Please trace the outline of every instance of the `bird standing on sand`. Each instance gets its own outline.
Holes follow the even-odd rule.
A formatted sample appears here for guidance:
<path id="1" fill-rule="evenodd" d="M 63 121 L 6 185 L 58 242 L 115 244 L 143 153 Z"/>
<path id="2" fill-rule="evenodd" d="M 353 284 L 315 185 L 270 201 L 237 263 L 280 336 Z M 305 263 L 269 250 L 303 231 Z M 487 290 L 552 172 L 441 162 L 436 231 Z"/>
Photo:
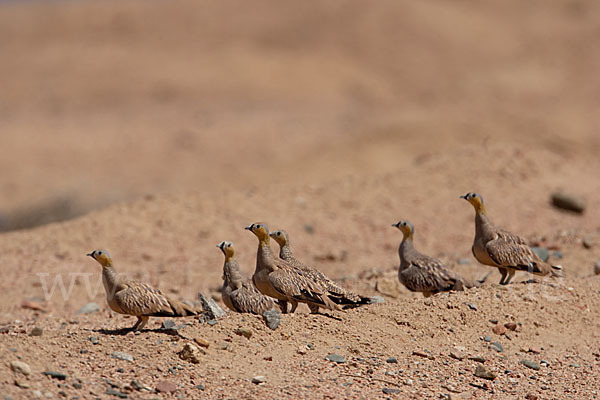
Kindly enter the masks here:
<path id="1" fill-rule="evenodd" d="M 135 331 L 143 329 L 147 323 L 150 316 L 163 317 L 181 317 L 197 315 L 198 311 L 184 303 L 170 298 L 158 290 L 144 283 L 128 280 L 121 277 L 115 270 L 109 253 L 104 250 L 95 250 L 87 255 L 95 259 L 102 267 L 102 278 L 110 308 L 117 313 L 136 316 L 139 319 L 131 329 Z"/>
<path id="2" fill-rule="evenodd" d="M 243 313 L 251 313 L 260 315 L 264 312 L 269 310 L 275 307 L 275 303 L 268 297 L 259 292 L 252 282 L 246 277 L 241 274 L 238 262 L 235 257 L 235 251 L 233 243 L 224 241 L 217 245 L 221 250 L 225 256 L 225 260 L 223 268 L 223 276 L 224 284 L 221 292 L 223 301 L 227 307 L 236 312 Z"/>
<path id="3" fill-rule="evenodd" d="M 307 273 L 298 268 L 294 267 L 285 261 L 274 257 L 270 245 L 270 238 L 267 226 L 261 223 L 255 223 L 245 228 L 255 234 L 259 241 L 257 253 L 256 269 L 252 278 L 253 282 L 260 292 L 270 297 L 277 299 L 283 313 L 287 313 L 287 301 L 292 304 L 291 313 L 295 311 L 299 302 L 335 310 L 341 310 L 326 294 L 326 290 L 310 278 Z"/>
<path id="4" fill-rule="evenodd" d="M 371 303 L 370 297 L 364 297 L 347 290 L 337 284 L 317 269 L 306 264 L 296 258 L 291 250 L 289 237 L 286 231 L 282 230 L 278 230 L 270 233 L 270 237 L 276 241 L 280 247 L 279 257 L 291 265 L 300 269 L 306 272 L 310 278 L 317 282 L 327 290 L 327 296 L 335 303 L 346 308 L 356 307 Z M 319 307 L 315 305 L 308 305 L 312 313 L 318 313 Z"/>
<path id="5" fill-rule="evenodd" d="M 496 226 L 489 219 L 481 195 L 473 192 L 459 197 L 468 201 L 475 208 L 475 235 L 472 250 L 474 256 L 480 263 L 498 268 L 502 276 L 500 285 L 508 284 L 517 271 L 524 271 L 543 276 L 550 274 L 554 277 L 562 276 L 561 267 L 551 265 L 541 260 L 531 249 L 522 238 Z"/>
<path id="6" fill-rule="evenodd" d="M 466 288 L 477 287 L 481 286 L 487 277 L 487 274 L 481 281 L 473 282 L 462 277 L 458 274 L 450 270 L 446 269 L 442 262 L 434 258 L 423 254 L 416 250 L 413 245 L 414 227 L 409 221 L 401 221 L 391 226 L 398 228 L 403 234 L 403 239 L 399 247 L 400 266 L 398 275 L 401 283 L 407 288 L 412 291 L 422 292 L 425 297 L 429 297 L 433 294 L 443 291 L 457 290 L 460 291 Z"/>

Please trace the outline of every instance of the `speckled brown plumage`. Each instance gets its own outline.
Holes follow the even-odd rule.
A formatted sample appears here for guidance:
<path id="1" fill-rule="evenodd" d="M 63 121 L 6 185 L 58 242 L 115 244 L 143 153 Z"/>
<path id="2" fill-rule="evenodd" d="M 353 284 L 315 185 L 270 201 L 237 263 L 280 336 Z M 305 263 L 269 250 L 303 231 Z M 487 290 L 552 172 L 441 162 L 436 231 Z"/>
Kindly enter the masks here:
<path id="1" fill-rule="evenodd" d="M 221 249 L 225 256 L 225 261 L 223 267 L 223 276 L 224 284 L 221 292 L 223 301 L 227 307 L 236 312 L 243 313 L 251 313 L 260 315 L 264 312 L 274 308 L 275 304 L 272 299 L 260 293 L 250 279 L 242 275 L 240 271 L 239 265 L 235 257 L 235 249 L 232 242 L 222 242 L 216 246 Z"/>
<path id="2" fill-rule="evenodd" d="M 283 313 L 287 313 L 287 301 L 292 304 L 291 312 L 294 312 L 299 302 L 334 310 L 341 309 L 325 294 L 327 290 L 310 278 L 305 271 L 293 266 L 281 259 L 274 257 L 270 245 L 270 238 L 267 226 L 258 222 L 245 228 L 255 234 L 259 241 L 257 256 L 256 269 L 251 279 L 260 292 L 277 300 Z"/>
<path id="3" fill-rule="evenodd" d="M 481 285 L 487 277 L 487 275 L 481 280 L 474 282 L 461 276 L 457 273 L 446 268 L 439 260 L 421 253 L 414 248 L 413 243 L 414 227 L 409 221 L 401 221 L 393 225 L 403 232 L 403 239 L 399 247 L 399 256 L 400 260 L 399 275 L 399 279 L 402 284 L 411 291 L 422 292 L 426 297 L 439 292 L 454 290 L 461 290 Z"/>
<path id="4" fill-rule="evenodd" d="M 326 289 L 326 294 L 333 302 L 346 308 L 356 307 L 370 303 L 370 298 L 361 296 L 346 289 L 340 286 L 317 269 L 306 264 L 295 257 L 290 246 L 289 236 L 285 230 L 278 230 L 270 233 L 270 237 L 274 239 L 280 246 L 280 250 L 279 257 L 293 266 L 298 268 L 306 272 L 308 277 L 315 281 Z M 317 313 L 319 308 L 315 305 L 310 305 L 311 313 Z"/>
<path id="5" fill-rule="evenodd" d="M 476 213 L 475 218 L 475 235 L 472 250 L 474 257 L 483 264 L 498 268 L 502 276 L 499 284 L 503 285 L 508 284 L 517 271 L 524 271 L 543 276 L 550 274 L 554 276 L 562 276 L 561 267 L 551 265 L 543 261 L 536 255 L 522 238 L 496 226 L 489 219 L 484 206 L 482 197 L 476 193 L 468 193 L 461 197 L 473 205 Z"/>
<path id="6" fill-rule="evenodd" d="M 108 303 L 110 308 L 117 313 L 136 316 L 138 319 L 132 330 L 140 330 L 144 328 L 150 316 L 165 317 L 182 317 L 195 315 L 199 312 L 188 305 L 169 297 L 160 291 L 144 283 L 128 280 L 121 277 L 114 268 L 109 254 L 103 250 L 96 250 L 87 255 L 95 259 L 102 267 L 102 276 Z"/>

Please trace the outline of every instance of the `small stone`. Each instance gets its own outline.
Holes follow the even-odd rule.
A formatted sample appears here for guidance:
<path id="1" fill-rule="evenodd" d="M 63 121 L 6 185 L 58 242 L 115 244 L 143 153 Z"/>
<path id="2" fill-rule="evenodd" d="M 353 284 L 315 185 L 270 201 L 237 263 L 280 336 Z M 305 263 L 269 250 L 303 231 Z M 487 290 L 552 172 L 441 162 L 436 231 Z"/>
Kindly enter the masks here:
<path id="1" fill-rule="evenodd" d="M 390 278 L 384 277 L 377 280 L 376 286 L 376 290 L 384 295 L 394 298 L 398 298 L 401 293 L 401 289 L 400 284 L 397 278 Z"/>
<path id="2" fill-rule="evenodd" d="M 80 382 L 82 381 L 77 381 L 72 384 L 73 388 L 78 389 L 82 389 L 83 387 L 82 383 Z"/>
<path id="3" fill-rule="evenodd" d="M 385 303 L 385 299 L 381 296 L 371 296 L 369 299 L 368 305 L 369 304 L 381 304 Z"/>
<path id="4" fill-rule="evenodd" d="M 558 208 L 567 210 L 572 211 L 578 213 L 583 213 L 586 206 L 585 201 L 581 198 L 574 195 L 563 192 L 554 192 L 551 197 L 551 201 L 554 206 Z"/>
<path id="5" fill-rule="evenodd" d="M 20 361 L 13 361 L 9 364 L 13 372 L 17 373 L 17 372 L 27 376 L 28 375 L 30 375 L 31 371 L 30 366 L 24 362 Z"/>
<path id="6" fill-rule="evenodd" d="M 116 351 L 111 354 L 111 357 L 121 360 L 133 362 L 133 356 L 132 356 L 129 354 L 124 352 Z"/>
<path id="7" fill-rule="evenodd" d="M 562 259 L 564 255 L 563 254 L 562 252 L 557 250 L 552 253 L 552 257 L 559 259 Z"/>
<path id="8" fill-rule="evenodd" d="M 304 226 L 304 230 L 308 233 L 310 234 L 314 234 L 314 230 L 315 231 L 313 226 L 309 224 L 305 224 Z"/>
<path id="9" fill-rule="evenodd" d="M 503 352 L 503 346 L 498 342 L 492 342 L 489 347 L 494 350 L 498 352 Z"/>
<path id="10" fill-rule="evenodd" d="M 99 342 L 98 338 L 94 336 L 90 336 L 89 339 L 91 343 L 95 345 L 99 344 Z"/>
<path id="11" fill-rule="evenodd" d="M 34 327 L 29 334 L 29 336 L 42 336 L 43 332 L 43 328 L 39 327 Z"/>
<path id="12" fill-rule="evenodd" d="M 420 351 L 413 351 L 412 354 L 413 355 L 425 358 L 430 358 L 430 355 L 424 352 Z"/>
<path id="13" fill-rule="evenodd" d="M 399 389 L 391 388 L 384 387 L 383 389 L 382 387 L 382 392 L 385 394 L 399 394 L 401 391 Z"/>
<path id="14" fill-rule="evenodd" d="M 161 329 L 164 330 L 171 330 L 176 328 L 176 324 L 172 319 L 162 320 Z"/>
<path id="15" fill-rule="evenodd" d="M 256 376 L 252 378 L 252 383 L 257 384 L 261 384 L 266 383 L 266 377 L 264 376 Z"/>
<path id="16" fill-rule="evenodd" d="M 166 393 L 170 393 L 175 392 L 177 389 L 177 385 L 169 381 L 163 380 L 164 381 L 159 381 L 155 388 L 157 392 Z"/>
<path id="17" fill-rule="evenodd" d="M 470 258 L 461 258 L 458 260 L 458 264 L 463 265 L 468 265 L 472 264 L 472 262 Z"/>
<path id="18" fill-rule="evenodd" d="M 331 353 L 332 354 L 328 354 L 325 358 L 330 361 L 336 363 L 345 363 L 346 361 L 345 357 L 344 357 L 340 355 Z"/>
<path id="19" fill-rule="evenodd" d="M 484 336 L 483 340 L 486 342 L 491 342 L 492 339 L 491 336 Z"/>
<path id="20" fill-rule="evenodd" d="M 545 262 L 549 259 L 550 255 L 549 250 L 543 247 L 534 246 L 536 247 L 531 247 L 531 249 L 541 260 Z"/>
<path id="21" fill-rule="evenodd" d="M 113 396 L 125 399 L 128 398 L 128 394 L 121 392 L 113 388 L 114 387 L 108 387 L 105 393 Z"/>
<path id="22" fill-rule="evenodd" d="M 469 360 L 475 361 L 476 362 L 483 363 L 487 360 L 484 357 L 480 356 L 471 356 L 473 357 L 469 357 Z"/>
<path id="23" fill-rule="evenodd" d="M 403 384 L 407 386 L 411 386 L 415 383 L 414 382 L 413 380 L 408 378 L 403 381 Z"/>
<path id="24" fill-rule="evenodd" d="M 546 360 L 541 360 L 540 363 L 540 365 L 543 365 L 547 367 L 551 364 Z"/>
<path id="25" fill-rule="evenodd" d="M 600 260 L 598 260 L 594 265 L 594 274 L 596 275 L 600 275 Z"/>
<path id="26" fill-rule="evenodd" d="M 130 387 L 135 390 L 140 391 L 144 390 L 146 391 L 153 392 L 154 390 L 150 387 L 139 382 L 135 380 L 132 380 L 130 384 Z"/>
<path id="27" fill-rule="evenodd" d="M 496 378 L 496 374 L 491 371 L 484 366 L 482 365 L 477 365 L 474 375 L 477 377 L 490 380 L 494 380 Z"/>
<path id="28" fill-rule="evenodd" d="M 389 363 L 398 364 L 398 362 L 397 358 L 393 357 L 390 357 L 386 359 L 386 362 Z"/>
<path id="29" fill-rule="evenodd" d="M 41 391 L 38 390 L 34 390 L 33 392 L 32 390 L 32 394 L 34 398 L 41 398 L 42 396 L 42 395 Z"/>
<path id="30" fill-rule="evenodd" d="M 26 382 L 24 382 L 17 380 L 15 381 L 15 385 L 23 389 L 28 389 L 32 386 Z"/>
<path id="31" fill-rule="evenodd" d="M 205 351 L 194 345 L 190 343 L 185 343 L 182 350 L 177 353 L 182 360 L 190 362 L 196 364 L 200 363 L 202 359 L 202 355 L 206 354 Z"/>
<path id="32" fill-rule="evenodd" d="M 45 311 L 45 307 L 40 303 L 32 300 L 24 300 L 21 304 L 21 308 L 29 309 L 37 311 Z"/>
<path id="33" fill-rule="evenodd" d="M 593 237 L 589 236 L 584 236 L 582 240 L 582 243 L 585 249 L 591 249 L 594 245 L 594 241 Z"/>
<path id="34" fill-rule="evenodd" d="M 531 369 L 538 370 L 540 369 L 540 365 L 530 360 L 526 359 L 523 359 L 519 362 L 523 365 Z"/>
<path id="35" fill-rule="evenodd" d="M 246 337 L 248 339 L 250 339 L 253 333 L 249 328 L 241 327 L 239 328 L 238 328 L 233 332 L 236 333 L 238 335 Z"/>
<path id="36" fill-rule="evenodd" d="M 201 384 L 199 384 L 195 386 L 195 388 L 200 390 L 203 391 L 205 390 L 205 386 Z"/>
<path id="37" fill-rule="evenodd" d="M 513 322 L 507 322 L 509 323 L 505 323 L 504 326 L 505 328 L 512 331 L 516 331 L 517 327 L 517 324 Z"/>
<path id="38" fill-rule="evenodd" d="M 194 338 L 194 341 L 200 346 L 206 348 L 208 348 L 210 344 L 210 342 L 202 338 L 196 337 L 198 338 Z"/>
<path id="39" fill-rule="evenodd" d="M 52 371 L 44 371 L 43 374 L 52 378 L 60 380 L 65 380 L 67 376 L 66 374 L 60 372 Z"/>
<path id="40" fill-rule="evenodd" d="M 476 311 L 478 310 L 476 305 L 472 303 L 469 303 L 467 304 L 470 309 Z"/>
<path id="41" fill-rule="evenodd" d="M 212 298 L 208 299 L 203 295 L 199 291 L 198 295 L 198 299 L 200 302 L 204 311 L 210 319 L 214 319 L 215 320 L 219 318 L 224 317 L 226 314 L 216 303 Z"/>
<path id="42" fill-rule="evenodd" d="M 580 367 L 579 364 L 575 363 L 571 363 L 570 365 L 569 363 L 569 367 L 578 368 Z"/>
<path id="43" fill-rule="evenodd" d="M 528 393 L 525 397 L 526 400 L 538 400 L 539 397 L 537 395 L 532 393 Z"/>
<path id="44" fill-rule="evenodd" d="M 499 324 L 496 324 L 492 329 L 493 333 L 494 333 L 501 336 L 502 334 L 503 336 L 506 332 L 506 328 L 503 326 Z"/>
<path id="45" fill-rule="evenodd" d="M 92 302 L 86 304 L 80 308 L 80 309 L 75 312 L 76 315 L 83 314 L 88 314 L 96 312 L 100 310 L 100 308 L 98 304 L 94 302 Z"/>
<path id="46" fill-rule="evenodd" d="M 463 360 L 465 356 L 464 355 L 463 353 L 455 350 L 455 351 L 450 352 L 449 356 L 452 358 L 453 358 L 460 361 L 461 360 Z"/>
<path id="47" fill-rule="evenodd" d="M 281 314 L 278 310 L 273 308 L 273 309 L 264 312 L 262 315 L 265 322 L 270 329 L 274 330 L 279 326 L 281 319 Z"/>

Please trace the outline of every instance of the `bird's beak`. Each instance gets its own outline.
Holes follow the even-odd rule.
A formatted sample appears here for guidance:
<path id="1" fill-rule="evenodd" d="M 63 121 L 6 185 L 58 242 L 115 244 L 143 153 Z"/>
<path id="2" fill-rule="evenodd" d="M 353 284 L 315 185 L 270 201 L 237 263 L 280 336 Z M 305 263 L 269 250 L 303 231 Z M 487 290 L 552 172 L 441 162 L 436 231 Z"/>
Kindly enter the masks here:
<path id="1" fill-rule="evenodd" d="M 252 225 L 248 226 L 243 229 L 248 230 L 252 230 Z"/>
<path id="2" fill-rule="evenodd" d="M 89 256 L 93 258 L 95 258 L 93 252 L 86 255 Z"/>
<path id="3" fill-rule="evenodd" d="M 222 247 L 221 243 L 220 243 L 216 245 L 216 247 L 221 248 L 222 248 Z"/>
<path id="4" fill-rule="evenodd" d="M 459 197 L 459 198 L 464 199 L 468 198 L 467 197 L 467 195 L 462 195 L 460 196 Z"/>
<path id="5" fill-rule="evenodd" d="M 399 224 L 400 223 L 396 223 L 391 225 L 393 226 L 391 227 L 395 227 L 398 228 Z"/>

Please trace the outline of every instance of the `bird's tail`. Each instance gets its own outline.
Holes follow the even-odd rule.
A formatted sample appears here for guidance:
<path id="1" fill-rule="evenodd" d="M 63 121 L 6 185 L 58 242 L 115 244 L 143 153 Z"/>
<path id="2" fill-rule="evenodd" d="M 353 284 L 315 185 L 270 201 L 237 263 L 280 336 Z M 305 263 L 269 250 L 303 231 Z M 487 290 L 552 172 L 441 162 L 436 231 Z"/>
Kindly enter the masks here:
<path id="1" fill-rule="evenodd" d="M 332 298 L 332 300 L 338 304 L 342 305 L 342 308 L 345 309 L 354 308 L 373 303 L 372 297 L 357 296 L 356 298 L 349 299 L 345 297 L 341 298 Z"/>
<path id="2" fill-rule="evenodd" d="M 562 266 L 558 265 L 551 265 L 551 276 L 555 278 L 560 278 L 564 277 L 563 268 Z"/>

